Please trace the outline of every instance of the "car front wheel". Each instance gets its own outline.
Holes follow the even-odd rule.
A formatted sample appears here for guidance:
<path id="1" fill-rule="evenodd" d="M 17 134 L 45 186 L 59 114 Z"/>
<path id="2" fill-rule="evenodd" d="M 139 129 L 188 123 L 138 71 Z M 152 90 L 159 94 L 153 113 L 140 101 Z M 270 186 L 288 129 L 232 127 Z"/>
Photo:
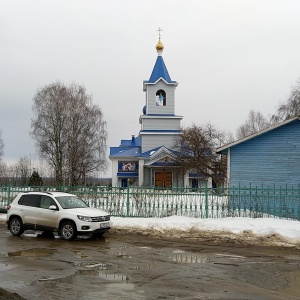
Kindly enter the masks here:
<path id="1" fill-rule="evenodd" d="M 18 236 L 22 235 L 24 231 L 22 222 L 20 218 L 16 217 L 15 217 L 11 219 L 9 223 L 9 229 L 12 235 L 17 236 Z"/>
<path id="2" fill-rule="evenodd" d="M 60 236 L 65 240 L 74 240 L 76 236 L 76 228 L 74 224 L 74 223 L 67 221 L 61 225 L 60 232 Z"/>

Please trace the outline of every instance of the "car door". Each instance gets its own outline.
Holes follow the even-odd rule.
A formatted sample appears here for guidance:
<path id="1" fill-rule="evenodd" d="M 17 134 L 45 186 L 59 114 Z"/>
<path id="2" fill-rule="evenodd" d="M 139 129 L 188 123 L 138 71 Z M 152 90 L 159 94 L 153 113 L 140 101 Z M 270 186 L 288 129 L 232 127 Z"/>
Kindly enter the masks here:
<path id="1" fill-rule="evenodd" d="M 35 194 L 27 194 L 29 195 L 24 195 L 20 198 L 19 202 L 20 206 L 20 214 L 23 218 L 23 222 L 26 227 L 35 229 L 36 227 L 37 216 L 40 204 L 40 201 L 41 195 Z"/>
<path id="2" fill-rule="evenodd" d="M 37 223 L 39 227 L 39 229 L 49 229 L 53 230 L 53 229 L 58 227 L 58 224 L 57 226 L 59 211 L 58 213 L 58 207 L 55 201 L 50 196 L 42 195 L 41 198 L 40 202 L 40 206 L 38 210 L 37 221 Z M 49 209 L 50 205 L 51 207 L 52 205 L 56 206 L 57 210 L 55 210 Z"/>

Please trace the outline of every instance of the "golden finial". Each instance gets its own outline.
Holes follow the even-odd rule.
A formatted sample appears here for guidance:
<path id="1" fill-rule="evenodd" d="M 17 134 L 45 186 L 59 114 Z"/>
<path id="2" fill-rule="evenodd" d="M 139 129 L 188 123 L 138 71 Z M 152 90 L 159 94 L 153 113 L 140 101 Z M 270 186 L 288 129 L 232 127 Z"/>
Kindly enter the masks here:
<path id="1" fill-rule="evenodd" d="M 164 31 L 160 28 L 159 27 L 157 31 L 159 32 L 159 40 L 156 46 L 156 49 L 158 53 L 161 53 L 163 51 L 164 47 L 164 46 L 161 41 L 160 38 L 161 40 L 161 31 Z"/>

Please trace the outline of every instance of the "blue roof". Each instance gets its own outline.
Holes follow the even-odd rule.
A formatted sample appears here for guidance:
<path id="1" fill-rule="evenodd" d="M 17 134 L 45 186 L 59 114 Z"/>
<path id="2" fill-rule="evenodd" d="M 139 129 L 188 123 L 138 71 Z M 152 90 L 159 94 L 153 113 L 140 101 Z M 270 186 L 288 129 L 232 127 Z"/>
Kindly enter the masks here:
<path id="1" fill-rule="evenodd" d="M 283 122 L 267 128 L 258 132 L 252 134 L 243 138 L 218 148 L 216 152 L 216 153 L 227 154 L 229 148 L 243 143 L 256 137 L 267 133 L 282 126 L 284 126 L 292 122 L 298 121 L 300 120 L 300 116 L 296 116 L 286 120 Z"/>
<path id="2" fill-rule="evenodd" d="M 139 157 L 149 157 L 153 154 L 160 149 L 164 147 L 176 156 L 178 156 L 180 153 L 174 150 L 167 148 L 164 146 L 160 146 L 152 149 L 145 152 L 141 153 L 141 148 L 140 146 L 136 147 L 125 147 L 119 146 L 121 147 L 110 147 L 110 157 L 130 157 L 134 158 Z"/>
<path id="3" fill-rule="evenodd" d="M 125 157 L 136 157 L 140 155 L 141 151 L 141 147 L 110 147 L 110 156 Z"/>
<path id="4" fill-rule="evenodd" d="M 158 56 L 154 67 L 151 75 L 149 81 L 144 81 L 144 83 L 154 83 L 161 78 L 165 80 L 168 83 L 177 83 L 174 81 L 172 81 L 169 74 L 163 59 L 162 56 Z"/>
<path id="5" fill-rule="evenodd" d="M 141 146 L 141 141 L 140 137 L 133 137 L 132 139 L 128 140 L 121 140 L 121 145 L 119 146 Z"/>
<path id="6" fill-rule="evenodd" d="M 161 148 L 164 147 L 172 153 L 177 156 L 180 153 L 176 151 L 168 148 L 164 146 L 160 146 L 158 147 L 157 147 L 142 153 L 141 154 L 140 156 L 143 157 L 150 157 L 151 155 L 152 154 L 157 151 Z"/>
<path id="7" fill-rule="evenodd" d="M 150 156 L 150 152 L 151 153 L 154 151 L 155 152 L 161 148 L 161 146 L 155 148 L 142 153 L 141 154 L 142 157 L 149 157 Z"/>

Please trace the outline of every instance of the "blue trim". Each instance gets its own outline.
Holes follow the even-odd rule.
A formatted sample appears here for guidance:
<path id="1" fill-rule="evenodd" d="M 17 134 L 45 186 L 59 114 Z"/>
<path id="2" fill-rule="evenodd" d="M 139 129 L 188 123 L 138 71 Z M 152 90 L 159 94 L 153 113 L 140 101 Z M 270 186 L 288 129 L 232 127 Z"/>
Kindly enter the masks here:
<path id="1" fill-rule="evenodd" d="M 148 116 L 175 116 L 175 114 L 145 114 Z"/>
<path id="2" fill-rule="evenodd" d="M 153 166 L 166 167 L 172 167 L 177 166 L 176 162 L 156 162 L 152 164 L 149 166 Z"/>
<path id="3" fill-rule="evenodd" d="M 189 173 L 189 178 L 206 178 L 206 176 L 202 175 L 204 174 L 196 173 Z"/>
<path id="4" fill-rule="evenodd" d="M 137 172 L 118 172 L 117 175 L 119 177 L 138 177 L 139 175 L 139 173 Z"/>

